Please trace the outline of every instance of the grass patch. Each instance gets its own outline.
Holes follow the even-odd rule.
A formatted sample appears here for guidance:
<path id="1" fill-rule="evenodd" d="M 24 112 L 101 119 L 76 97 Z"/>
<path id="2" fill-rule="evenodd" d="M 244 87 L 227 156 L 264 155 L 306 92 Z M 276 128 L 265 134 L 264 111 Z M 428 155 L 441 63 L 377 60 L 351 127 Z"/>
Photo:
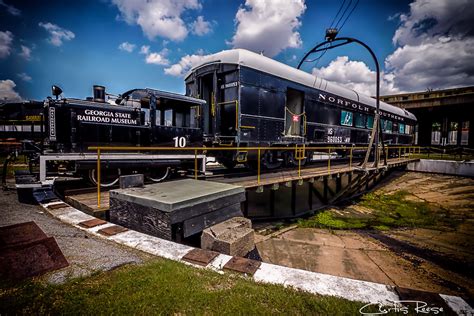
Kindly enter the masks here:
<path id="1" fill-rule="evenodd" d="M 395 227 L 413 227 L 455 226 L 456 222 L 450 218 L 448 212 L 440 209 L 434 210 L 430 204 L 425 202 L 415 201 L 407 199 L 409 192 L 405 191 L 399 191 L 393 194 L 371 193 L 366 194 L 360 199 L 359 205 L 373 210 L 373 213 L 368 216 L 363 218 L 346 216 L 338 216 L 330 211 L 324 211 L 308 219 L 303 219 L 298 222 L 299 227 L 311 227 L 337 229 L 367 229 L 388 230 Z"/>
<path id="2" fill-rule="evenodd" d="M 213 315 L 230 314 L 280 314 L 303 315 L 311 314 L 336 315 L 358 314 L 358 310 L 365 304 L 333 297 L 313 295 L 281 286 L 256 283 L 252 280 L 228 273 L 221 275 L 210 270 L 198 269 L 164 259 L 158 259 L 139 266 L 125 266 L 112 271 L 98 273 L 88 278 L 76 279 L 62 285 L 46 285 L 37 281 L 29 281 L 15 286 L 0 284 L 0 314 L 84 314 L 88 315 L 119 314 L 209 314 Z"/>
<path id="3" fill-rule="evenodd" d="M 320 228 L 343 229 L 361 229 L 367 227 L 367 223 L 365 220 L 349 218 L 338 218 L 334 217 L 333 213 L 329 211 L 324 211 L 308 219 L 302 219 L 298 221 L 298 226 L 301 227 L 310 228 L 315 227 Z"/>

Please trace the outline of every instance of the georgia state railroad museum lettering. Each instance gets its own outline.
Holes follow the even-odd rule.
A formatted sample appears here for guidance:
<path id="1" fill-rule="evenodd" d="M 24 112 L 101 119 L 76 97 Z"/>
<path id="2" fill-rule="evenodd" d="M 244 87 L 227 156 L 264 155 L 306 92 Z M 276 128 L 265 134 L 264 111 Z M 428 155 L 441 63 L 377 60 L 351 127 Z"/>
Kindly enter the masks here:
<path id="1" fill-rule="evenodd" d="M 116 124 L 133 125 L 137 125 L 137 120 L 131 117 L 131 113 L 117 112 L 108 111 L 102 110 L 96 110 L 86 109 L 83 114 L 77 114 L 77 121 L 91 122 L 104 123 Z"/>

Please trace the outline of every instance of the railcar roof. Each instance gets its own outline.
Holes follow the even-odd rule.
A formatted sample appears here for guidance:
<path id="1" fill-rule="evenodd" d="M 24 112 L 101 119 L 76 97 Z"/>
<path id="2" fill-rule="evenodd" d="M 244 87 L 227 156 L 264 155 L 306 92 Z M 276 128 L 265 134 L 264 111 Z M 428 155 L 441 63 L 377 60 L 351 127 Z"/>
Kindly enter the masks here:
<path id="1" fill-rule="evenodd" d="M 175 93 L 159 90 L 148 88 L 144 88 L 146 89 L 136 89 L 130 90 L 124 93 L 123 95 L 130 94 L 134 92 L 139 92 L 143 93 L 143 97 L 149 94 L 151 94 L 158 98 L 164 98 L 176 100 L 184 101 L 192 103 L 204 104 L 207 102 L 204 100 L 195 98 Z"/>
<path id="2" fill-rule="evenodd" d="M 193 68 L 186 76 L 187 77 L 194 71 L 209 64 L 218 63 L 237 64 L 251 68 L 311 87 L 317 89 L 331 93 L 355 101 L 374 107 L 376 107 L 376 100 L 364 94 L 359 93 L 351 89 L 339 85 L 282 63 L 262 55 L 243 49 L 234 49 L 230 50 L 225 50 L 208 56 L 198 65 Z M 380 101 L 380 109 L 389 112 L 414 120 L 417 118 L 411 113 L 405 110 Z"/>

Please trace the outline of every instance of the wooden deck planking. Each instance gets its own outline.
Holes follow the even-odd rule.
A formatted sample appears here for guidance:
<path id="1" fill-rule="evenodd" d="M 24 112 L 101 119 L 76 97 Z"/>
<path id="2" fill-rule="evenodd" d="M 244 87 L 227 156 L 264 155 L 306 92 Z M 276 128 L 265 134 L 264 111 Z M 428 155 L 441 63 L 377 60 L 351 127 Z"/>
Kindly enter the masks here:
<path id="1" fill-rule="evenodd" d="M 70 195 L 66 195 L 65 199 L 67 203 L 76 208 L 86 213 L 96 217 L 104 219 L 106 217 L 106 213 L 109 209 L 109 192 L 104 190 L 101 194 L 101 207 L 99 208 L 97 204 L 97 192 L 86 193 Z"/>
<path id="2" fill-rule="evenodd" d="M 257 182 L 257 175 L 237 178 L 214 179 L 213 181 L 238 185 L 248 188 L 256 187 L 297 180 L 323 176 L 334 175 L 358 170 L 357 169 L 355 163 L 351 168 L 346 165 L 339 165 L 331 166 L 329 171 L 327 166 L 323 166 L 311 168 L 303 168 L 302 167 L 300 177 L 297 170 L 275 172 L 262 174 L 260 178 L 260 183 Z M 388 167 L 393 167 L 399 165 L 407 164 L 409 162 L 419 160 L 417 159 L 390 159 L 388 162 Z M 379 167 L 381 170 L 383 167 Z"/>

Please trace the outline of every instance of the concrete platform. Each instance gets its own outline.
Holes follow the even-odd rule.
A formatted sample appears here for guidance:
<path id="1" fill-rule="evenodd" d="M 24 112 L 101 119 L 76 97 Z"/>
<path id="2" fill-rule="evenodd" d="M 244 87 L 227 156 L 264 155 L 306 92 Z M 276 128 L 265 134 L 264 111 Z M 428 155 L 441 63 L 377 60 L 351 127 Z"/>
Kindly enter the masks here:
<path id="1" fill-rule="evenodd" d="M 114 223 L 168 240 L 191 236 L 200 232 L 206 228 L 235 216 L 242 216 L 240 204 L 245 200 L 245 189 L 239 186 L 189 179 L 149 185 L 142 188 L 131 188 L 114 190 L 110 191 L 110 220 Z"/>

